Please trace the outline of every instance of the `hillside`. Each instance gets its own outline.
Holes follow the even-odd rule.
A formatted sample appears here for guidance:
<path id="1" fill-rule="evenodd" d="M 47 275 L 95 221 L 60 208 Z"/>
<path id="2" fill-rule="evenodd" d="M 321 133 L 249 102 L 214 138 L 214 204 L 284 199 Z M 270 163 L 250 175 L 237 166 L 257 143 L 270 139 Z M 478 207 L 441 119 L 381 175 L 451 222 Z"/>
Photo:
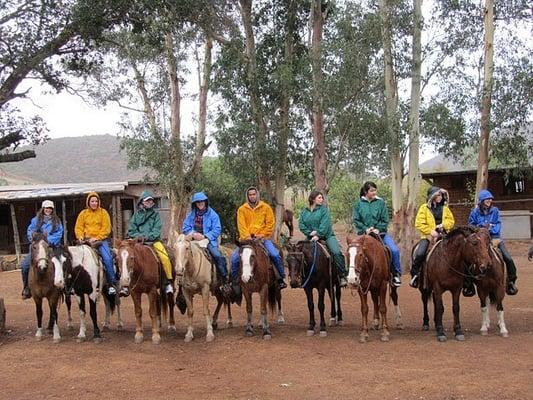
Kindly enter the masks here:
<path id="1" fill-rule="evenodd" d="M 0 164 L 0 180 L 12 184 L 49 183 L 102 182 L 127 181 L 142 180 L 146 172 L 141 171 L 131 171 L 127 169 L 127 157 L 124 151 L 120 151 L 120 143 L 117 137 L 109 135 L 95 135 L 93 136 L 71 137 L 52 139 L 40 146 L 27 147 L 35 150 L 37 157 L 20 162 Z"/>

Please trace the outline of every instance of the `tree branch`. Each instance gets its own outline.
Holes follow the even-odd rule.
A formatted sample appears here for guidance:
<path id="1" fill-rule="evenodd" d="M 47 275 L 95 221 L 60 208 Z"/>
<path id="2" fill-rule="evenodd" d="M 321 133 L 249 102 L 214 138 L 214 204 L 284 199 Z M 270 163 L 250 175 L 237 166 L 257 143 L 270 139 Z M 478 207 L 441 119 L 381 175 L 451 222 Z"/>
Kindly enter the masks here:
<path id="1" fill-rule="evenodd" d="M 24 138 L 20 130 L 15 132 L 12 132 L 4 136 L 0 137 L 0 150 L 2 150 L 12 145 L 17 143 Z"/>
<path id="2" fill-rule="evenodd" d="M 0 163 L 14 162 L 18 162 L 29 158 L 35 158 L 36 156 L 35 152 L 32 150 L 27 150 L 20 152 L 16 153 L 0 154 Z"/>

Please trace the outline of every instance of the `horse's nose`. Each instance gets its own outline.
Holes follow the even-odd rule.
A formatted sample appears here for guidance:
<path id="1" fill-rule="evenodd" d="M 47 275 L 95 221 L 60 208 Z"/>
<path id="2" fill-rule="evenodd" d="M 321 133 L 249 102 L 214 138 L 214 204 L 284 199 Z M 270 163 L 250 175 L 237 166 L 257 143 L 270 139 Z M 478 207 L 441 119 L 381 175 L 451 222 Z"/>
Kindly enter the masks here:
<path id="1" fill-rule="evenodd" d="M 64 282 L 63 280 L 59 280 L 54 283 L 57 288 L 62 289 L 64 288 Z"/>

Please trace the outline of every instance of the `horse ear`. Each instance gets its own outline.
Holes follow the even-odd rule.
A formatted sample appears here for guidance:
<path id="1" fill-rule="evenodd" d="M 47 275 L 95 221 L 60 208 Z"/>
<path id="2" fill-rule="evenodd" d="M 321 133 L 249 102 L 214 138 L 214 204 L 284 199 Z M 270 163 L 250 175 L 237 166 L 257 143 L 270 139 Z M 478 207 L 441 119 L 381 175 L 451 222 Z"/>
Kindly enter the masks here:
<path id="1" fill-rule="evenodd" d="M 349 233 L 346 237 L 346 242 L 348 245 L 350 244 L 356 239 L 357 235 L 354 233 Z"/>
<path id="2" fill-rule="evenodd" d="M 184 235 L 184 240 L 189 241 L 189 242 L 193 240 L 193 235 L 191 234 L 187 234 L 189 235 Z"/>

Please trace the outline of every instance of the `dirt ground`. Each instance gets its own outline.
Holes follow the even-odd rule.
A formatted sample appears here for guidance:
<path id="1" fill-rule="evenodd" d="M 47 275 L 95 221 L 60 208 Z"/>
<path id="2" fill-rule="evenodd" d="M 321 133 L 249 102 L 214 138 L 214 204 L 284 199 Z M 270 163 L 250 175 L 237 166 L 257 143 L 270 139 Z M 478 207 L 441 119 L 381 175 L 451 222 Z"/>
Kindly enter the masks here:
<path id="1" fill-rule="evenodd" d="M 0 297 L 6 298 L 8 334 L 0 335 L 0 399 L 118 398 L 127 399 L 358 399 L 533 399 L 533 263 L 525 258 L 529 243 L 508 241 L 508 246 L 518 266 L 518 296 L 504 298 L 505 315 L 510 338 L 500 338 L 495 326 L 495 309 L 491 310 L 491 329 L 488 337 L 479 336 L 480 312 L 477 298 L 462 298 L 461 317 L 467 341 L 457 343 L 452 336 L 451 296 L 446 295 L 445 324 L 450 339 L 445 343 L 437 343 L 434 331 L 421 332 L 421 305 L 417 291 L 408 287 L 406 275 L 399 292 L 405 330 L 391 330 L 391 342 L 380 343 L 378 332 L 371 332 L 370 343 L 358 344 L 360 324 L 359 299 L 344 289 L 342 301 L 345 322 L 344 326 L 328 328 L 328 337 L 305 337 L 308 318 L 305 296 L 302 289 L 286 289 L 283 293 L 283 305 L 286 321 L 285 325 L 272 325 L 272 341 L 262 341 L 260 334 L 250 338 L 244 335 L 245 308 L 234 307 L 234 328 L 224 328 L 225 312 L 221 313 L 221 327 L 212 343 L 205 343 L 205 326 L 201 312 L 200 298 L 196 298 L 195 341 L 184 344 L 185 318 L 177 313 L 177 334 L 164 331 L 161 345 L 153 345 L 150 340 L 149 319 L 145 310 L 145 342 L 139 345 L 133 343 L 134 319 L 131 299 L 125 299 L 123 307 L 125 330 L 105 332 L 103 343 L 76 343 L 77 330 L 66 330 L 66 306 L 61 306 L 59 316 L 63 342 L 54 345 L 49 335 L 40 342 L 34 340 L 36 326 L 33 301 L 20 301 L 20 271 L 0 273 Z M 73 306 L 73 317 L 77 328 L 77 306 Z M 103 302 L 99 302 L 100 320 L 103 321 Z M 392 306 L 387 314 L 392 321 Z"/>

